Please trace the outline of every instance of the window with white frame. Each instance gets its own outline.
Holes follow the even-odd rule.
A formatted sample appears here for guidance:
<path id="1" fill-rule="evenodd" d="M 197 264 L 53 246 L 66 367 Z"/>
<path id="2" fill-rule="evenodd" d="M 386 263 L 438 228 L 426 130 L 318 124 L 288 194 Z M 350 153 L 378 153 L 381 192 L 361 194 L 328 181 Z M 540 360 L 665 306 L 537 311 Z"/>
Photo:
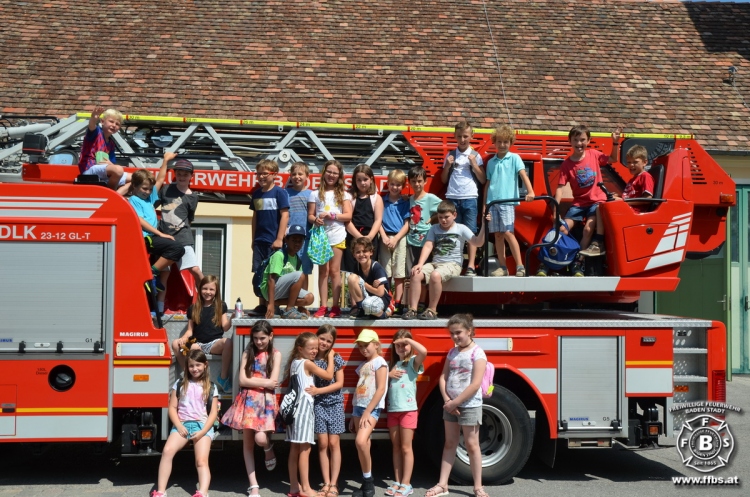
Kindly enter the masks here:
<path id="1" fill-rule="evenodd" d="M 225 295 L 225 285 L 226 235 L 226 225 L 193 225 L 192 230 L 195 241 L 195 248 L 196 254 L 200 263 L 201 270 L 204 275 L 213 274 L 220 278 L 222 295 Z"/>

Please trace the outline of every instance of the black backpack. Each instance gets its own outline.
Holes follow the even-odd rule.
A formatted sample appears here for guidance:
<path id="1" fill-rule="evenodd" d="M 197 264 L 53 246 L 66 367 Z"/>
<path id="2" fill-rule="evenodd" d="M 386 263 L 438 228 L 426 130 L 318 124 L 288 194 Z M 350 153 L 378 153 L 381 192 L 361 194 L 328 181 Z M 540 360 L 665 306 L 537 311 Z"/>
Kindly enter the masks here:
<path id="1" fill-rule="evenodd" d="M 253 275 L 252 284 L 254 288 L 260 288 L 262 281 L 263 276 L 270 262 L 270 258 L 279 250 L 283 251 L 283 259 L 282 268 L 286 265 L 289 259 L 289 255 L 285 245 L 281 248 L 274 251 L 266 258 L 262 261 L 257 272 Z M 295 267 L 296 272 L 300 270 L 302 262 L 301 263 L 301 258 L 297 254 L 297 263 Z"/>
<path id="2" fill-rule="evenodd" d="M 301 395 L 300 388 L 300 383 L 297 374 L 292 374 L 290 377 L 289 389 L 282 400 L 279 411 L 279 415 L 285 425 L 290 426 L 293 424 L 299 405 Z"/>
<path id="3" fill-rule="evenodd" d="M 480 182 L 474 172 L 472 168 L 469 169 L 474 182 L 477 186 L 478 193 L 477 202 L 478 207 L 478 211 L 481 215 L 481 208 L 483 205 L 483 199 L 484 183 Z M 456 149 L 453 149 L 447 156 L 453 156 L 454 160 L 449 169 L 449 182 L 454 170 L 457 157 Z M 478 152 L 472 148 L 469 156 L 481 156 Z"/>

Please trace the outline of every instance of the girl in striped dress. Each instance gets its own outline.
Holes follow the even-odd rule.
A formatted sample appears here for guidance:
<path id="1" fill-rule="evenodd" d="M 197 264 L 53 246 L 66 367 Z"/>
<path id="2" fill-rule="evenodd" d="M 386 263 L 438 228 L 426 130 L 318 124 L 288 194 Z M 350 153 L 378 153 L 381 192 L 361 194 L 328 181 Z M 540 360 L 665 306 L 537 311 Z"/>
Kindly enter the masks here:
<path id="1" fill-rule="evenodd" d="M 327 368 L 323 369 L 314 364 L 318 349 L 318 339 L 316 335 L 310 332 L 304 332 L 297 337 L 286 369 L 286 378 L 289 379 L 296 374 L 299 383 L 298 406 L 293 423 L 287 427 L 286 441 L 291 442 L 291 446 L 288 463 L 290 483 L 290 497 L 312 497 L 314 493 L 309 482 L 309 458 L 311 446 L 314 442 L 314 400 L 312 395 L 306 391 L 310 387 L 314 386 L 313 375 L 326 380 L 331 380 L 334 375 L 334 354 L 329 354 Z"/>

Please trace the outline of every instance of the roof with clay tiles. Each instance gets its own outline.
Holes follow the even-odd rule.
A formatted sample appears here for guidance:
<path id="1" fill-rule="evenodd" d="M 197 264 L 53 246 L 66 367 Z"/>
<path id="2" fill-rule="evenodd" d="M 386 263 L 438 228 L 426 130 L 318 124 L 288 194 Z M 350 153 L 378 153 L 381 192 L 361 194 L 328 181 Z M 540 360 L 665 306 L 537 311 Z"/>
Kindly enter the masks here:
<path id="1" fill-rule="evenodd" d="M 478 0 L 369 0 L 168 1 L 120 0 L 110 3 L 53 0 L 30 2 L 0 0 L 0 113 L 50 114 L 60 116 L 91 110 L 95 103 L 115 107 L 129 114 L 199 116 L 248 119 L 446 126 L 464 116 L 483 128 L 510 121 L 517 129 L 566 130 L 574 123 L 584 122 L 604 132 L 621 122 L 632 132 L 693 133 L 709 149 L 725 151 L 750 149 L 750 110 L 742 100 L 750 101 L 750 4 L 623 1 L 486 1 Z M 734 86 L 726 80 L 731 64 L 738 69 Z"/>

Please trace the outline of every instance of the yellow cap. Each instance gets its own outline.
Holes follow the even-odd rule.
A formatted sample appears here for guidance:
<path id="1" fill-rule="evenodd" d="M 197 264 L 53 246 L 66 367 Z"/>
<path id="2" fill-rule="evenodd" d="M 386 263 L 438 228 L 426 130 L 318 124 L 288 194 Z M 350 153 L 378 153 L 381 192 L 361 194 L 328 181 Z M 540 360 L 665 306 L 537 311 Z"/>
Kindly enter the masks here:
<path id="1" fill-rule="evenodd" d="M 380 342 L 379 338 L 376 332 L 370 329 L 363 329 L 357 338 L 355 342 L 368 343 L 375 341 Z"/>

